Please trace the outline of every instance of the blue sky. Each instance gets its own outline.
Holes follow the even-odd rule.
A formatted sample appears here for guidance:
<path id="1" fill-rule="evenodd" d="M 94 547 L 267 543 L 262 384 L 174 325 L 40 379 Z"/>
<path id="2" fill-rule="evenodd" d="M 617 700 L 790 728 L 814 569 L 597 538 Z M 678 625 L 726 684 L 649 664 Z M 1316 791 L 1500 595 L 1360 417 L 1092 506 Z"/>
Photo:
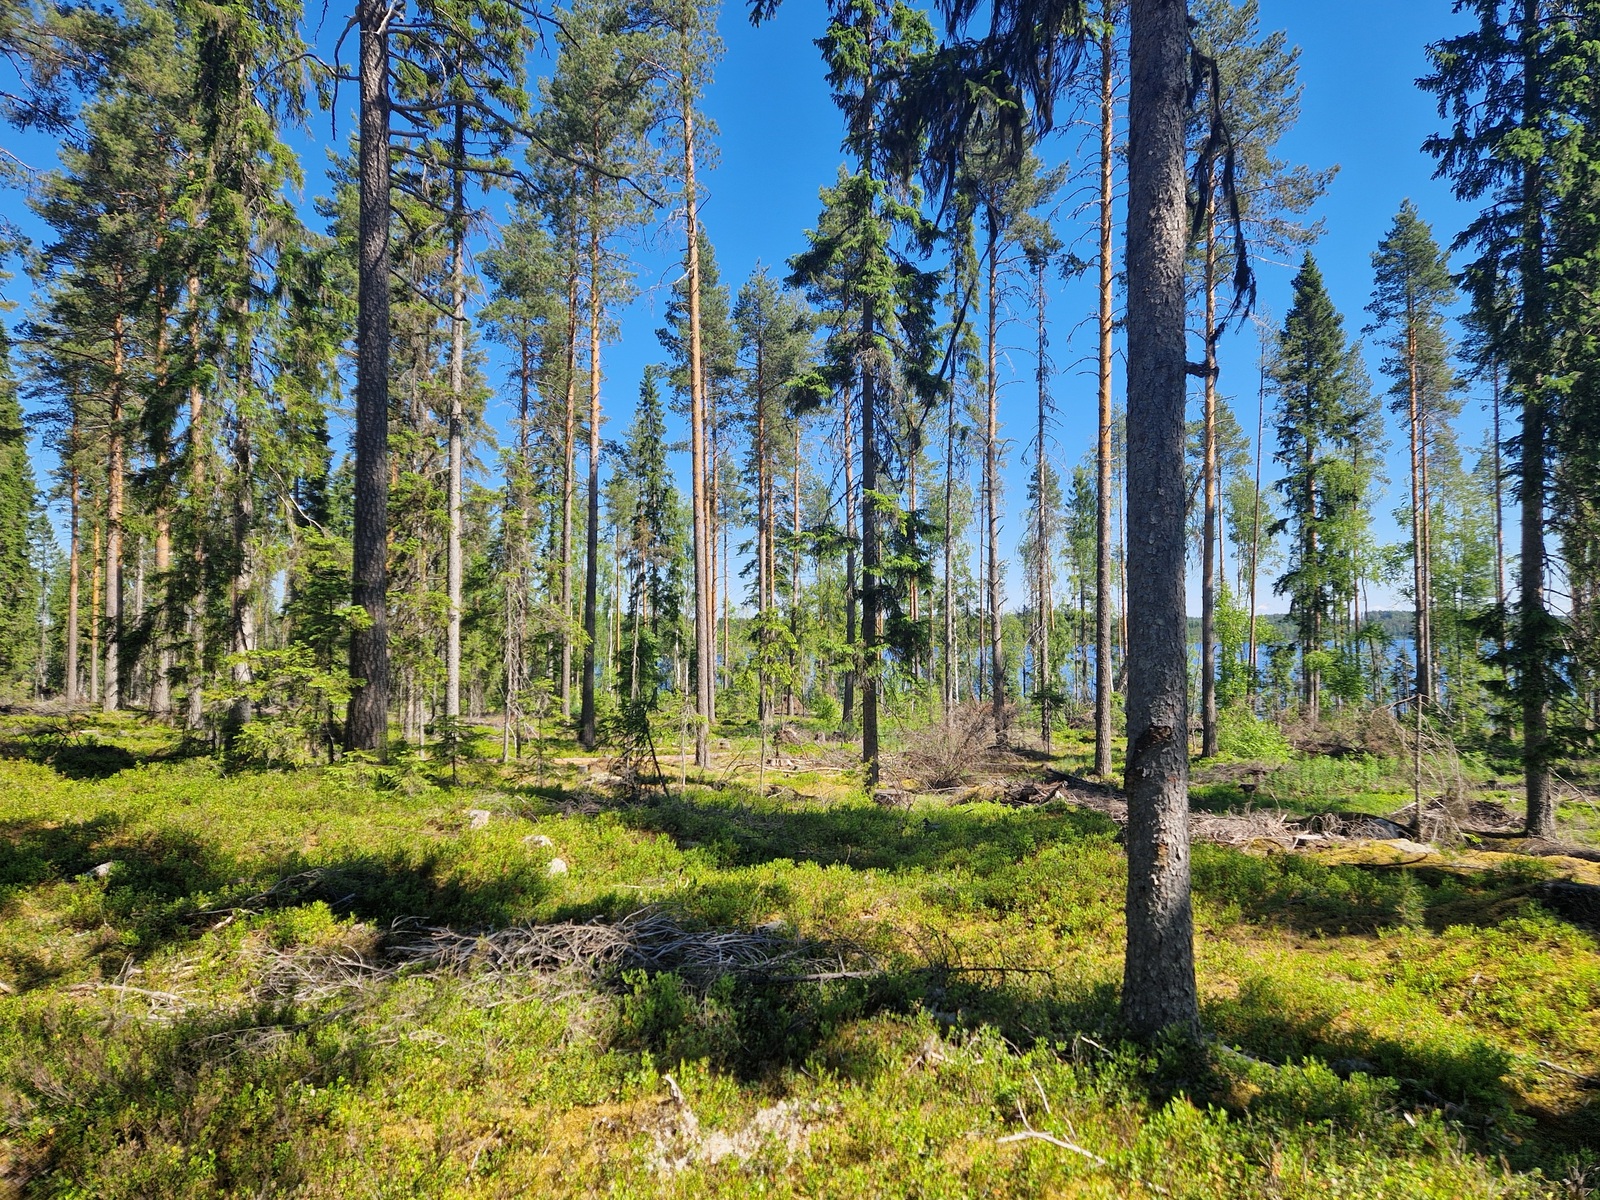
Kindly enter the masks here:
<path id="1" fill-rule="evenodd" d="M 1415 88 L 1427 43 L 1463 28 L 1449 0 L 1351 0 L 1335 5 L 1260 0 L 1263 28 L 1282 28 L 1302 51 L 1303 110 L 1300 123 L 1281 145 L 1286 158 L 1316 167 L 1339 165 L 1339 173 L 1315 211 L 1326 231 L 1315 251 L 1350 334 L 1360 331 L 1371 287 L 1370 255 L 1404 198 L 1411 197 L 1445 243 L 1470 219 L 1420 148 L 1424 138 L 1441 127 L 1431 98 Z M 702 214 L 726 282 L 735 289 L 759 260 L 781 275 L 819 212 L 818 190 L 832 181 L 841 160 L 839 119 L 827 93 L 820 56 L 812 41 L 822 30 L 826 12 L 820 0 L 787 0 L 775 20 L 753 29 L 738 6 L 725 10 L 722 31 L 727 50 L 705 104 L 720 129 L 718 165 L 706 174 L 707 195 Z M 677 233 L 669 230 L 643 239 L 637 248 L 639 297 L 621 316 L 621 339 L 606 351 L 608 437 L 620 437 L 645 365 L 662 357 L 654 335 L 675 270 Z M 1095 381 L 1083 356 L 1093 355 L 1092 292 L 1082 283 L 1060 285 L 1051 300 L 1058 413 L 1054 454 L 1060 467 L 1070 467 L 1093 443 Z M 1018 327 L 1019 352 L 1010 359 L 1018 384 L 1002 391 L 1002 423 L 1018 432 L 1009 452 L 1008 499 L 1019 510 L 1025 497 L 1026 432 L 1031 423 L 1032 361 L 1023 348 L 1030 334 Z M 1246 427 L 1253 430 L 1257 387 L 1255 333 L 1247 328 L 1220 347 L 1221 385 Z M 329 115 L 321 114 L 308 130 L 291 138 L 305 161 L 308 200 L 325 189 L 321 171 L 331 135 Z M 1259 310 L 1279 322 L 1288 305 L 1294 262 L 1258 262 Z M 51 165 L 54 149 L 46 139 L 7 132 L 7 148 L 33 168 Z M 1461 441 L 1475 446 L 1486 421 L 1478 397 L 1471 396 L 1462 415 Z M 1377 509 L 1380 540 L 1400 540 L 1391 515 L 1400 494 L 1394 484 Z M 1068 128 L 1043 147 L 1046 159 L 1057 161 L 1079 153 L 1078 133 Z M 17 192 L 0 193 L 0 206 L 37 234 Z M 341 141 L 353 127 L 354 90 L 343 90 L 338 121 Z M 26 278 L 4 284 L 5 296 L 26 305 Z M 1393 438 L 1391 479 L 1403 483 L 1399 438 Z M 1006 543 L 1019 536 L 1023 522 L 1014 516 L 1007 522 Z M 490 417 L 503 428 L 507 410 L 503 404 Z M 1379 588 L 1371 599 L 1381 606 L 1393 597 Z M 1368 354 L 1372 374 L 1378 382 L 1377 355 Z"/>

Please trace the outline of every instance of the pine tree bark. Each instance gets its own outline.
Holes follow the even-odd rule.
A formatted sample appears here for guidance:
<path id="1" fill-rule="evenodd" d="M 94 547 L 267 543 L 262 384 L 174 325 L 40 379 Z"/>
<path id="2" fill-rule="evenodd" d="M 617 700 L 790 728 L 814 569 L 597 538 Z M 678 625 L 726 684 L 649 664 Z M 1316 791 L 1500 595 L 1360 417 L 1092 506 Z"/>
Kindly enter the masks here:
<path id="1" fill-rule="evenodd" d="M 689 334 L 689 380 L 691 396 L 691 478 L 694 555 L 696 709 L 695 764 L 702 769 L 710 767 L 710 732 L 715 719 L 715 623 L 712 536 L 708 471 L 707 416 L 701 332 L 701 274 L 695 152 L 695 126 L 692 99 L 685 90 L 679 109 L 682 128 Z"/>
<path id="2" fill-rule="evenodd" d="M 576 487 L 577 347 L 580 325 L 578 314 L 580 270 L 579 265 L 578 233 L 574 226 L 570 251 L 567 297 L 568 324 L 566 341 L 561 545 L 561 638 L 559 695 L 562 717 L 570 720 L 573 653 L 573 514 Z"/>
<path id="3" fill-rule="evenodd" d="M 447 500 L 448 513 L 446 671 L 445 717 L 452 723 L 460 717 L 461 668 L 463 488 L 463 440 L 465 375 L 464 358 L 466 322 L 465 311 L 465 265 L 466 217 L 464 199 L 465 116 L 459 104 L 454 114 L 452 174 L 451 266 L 452 294 Z"/>
<path id="4" fill-rule="evenodd" d="M 862 753 L 868 794 L 876 788 L 880 772 L 878 712 L 880 663 L 879 578 L 880 555 L 876 498 L 878 485 L 877 422 L 878 381 L 875 364 L 869 362 L 861 372 L 861 438 L 862 474 L 861 522 L 862 530 L 862 667 L 861 690 L 862 724 Z M 875 301 L 868 297 L 863 306 L 863 341 L 870 346 L 876 346 L 877 318 Z"/>
<path id="5" fill-rule="evenodd" d="M 588 465 L 585 578 L 583 615 L 584 643 L 583 649 L 578 740 L 584 748 L 592 750 L 598 743 L 595 694 L 600 504 L 601 400 L 602 267 L 599 227 L 592 223 L 589 235 L 589 378 Z M 598 212 L 600 183 L 599 176 L 594 175 L 590 200 Z"/>
<path id="6" fill-rule="evenodd" d="M 255 621 L 255 557 L 251 539 L 255 517 L 253 472 L 254 458 L 249 420 L 241 414 L 237 419 L 234 440 L 233 521 L 232 537 L 236 556 L 234 576 L 230 585 L 230 674 L 235 690 L 229 721 L 230 736 L 251 719 L 253 706 L 243 690 L 253 681 L 253 672 L 246 655 L 257 648 Z M 239 383 L 241 394 L 248 386 L 248 367 L 242 365 Z M 243 362 L 249 363 L 250 355 L 247 347 Z"/>
<path id="7" fill-rule="evenodd" d="M 942 693 L 946 721 L 957 704 L 956 660 L 957 656 L 954 601 L 953 550 L 953 507 L 956 429 L 956 389 L 951 387 L 947 402 L 943 536 L 943 619 Z"/>
<path id="8" fill-rule="evenodd" d="M 1202 757 L 1211 758 L 1218 754 L 1217 680 L 1218 654 L 1215 623 L 1217 576 L 1215 551 L 1220 541 L 1218 534 L 1217 384 L 1218 368 L 1215 349 L 1216 329 L 1216 266 L 1215 205 L 1213 197 L 1208 203 L 1205 234 L 1204 284 L 1205 296 L 1204 335 L 1203 490 L 1201 666 Z"/>
<path id="9" fill-rule="evenodd" d="M 104 620 L 105 626 L 103 712 L 114 712 L 121 707 L 122 567 L 126 470 L 123 381 L 125 366 L 125 317 L 119 314 L 113 321 L 113 366 L 107 423 L 106 557 L 104 599 Z"/>
<path id="10" fill-rule="evenodd" d="M 1112 598 L 1113 420 L 1112 383 L 1114 275 L 1113 268 L 1115 69 L 1115 30 L 1109 19 L 1102 27 L 1100 42 L 1100 116 L 1098 286 L 1098 385 L 1096 603 L 1095 775 L 1105 780 L 1112 776 L 1113 622 Z"/>
<path id="11" fill-rule="evenodd" d="M 1432 699 L 1432 678 L 1428 623 L 1429 613 L 1426 563 L 1427 549 L 1424 531 L 1424 515 L 1426 507 L 1423 466 L 1425 439 L 1421 402 L 1415 313 L 1408 296 L 1406 318 L 1406 356 L 1408 391 L 1408 415 L 1411 485 L 1411 527 L 1413 547 L 1414 647 L 1416 658 L 1415 695 L 1419 708 Z"/>
<path id="12" fill-rule="evenodd" d="M 362 626 L 351 631 L 350 674 L 361 683 L 352 692 L 346 735 L 347 748 L 381 754 L 385 752 L 390 692 L 390 671 L 387 634 L 388 408 L 390 273 L 390 207 L 388 23 L 393 10 L 381 0 L 360 0 L 356 13 L 360 29 L 359 200 L 359 256 L 352 602 L 366 612 Z"/>
<path id="13" fill-rule="evenodd" d="M 1037 526 L 1035 551 L 1037 570 L 1038 619 L 1036 689 L 1040 696 L 1040 717 L 1043 748 L 1048 755 L 1052 747 L 1052 722 L 1051 697 L 1055 684 L 1055 674 L 1052 668 L 1050 636 L 1053 611 L 1050 568 L 1051 552 L 1047 497 L 1047 411 L 1049 406 L 1045 274 L 1049 259 L 1041 254 L 1036 265 L 1037 355 L 1037 409 L 1036 516 Z"/>
<path id="14" fill-rule="evenodd" d="M 69 468 L 69 543 L 68 588 L 65 637 L 65 697 L 69 709 L 80 702 L 79 660 L 80 616 L 81 538 L 80 512 L 81 502 L 81 484 L 78 470 L 75 462 Z M 77 439 L 75 417 L 74 428 L 69 444 L 72 448 L 69 453 L 75 455 Z"/>
<path id="15" fill-rule="evenodd" d="M 987 211 L 988 232 L 986 262 L 986 411 L 983 484 L 987 549 L 987 600 L 990 640 L 991 713 L 996 739 L 1001 745 L 1007 741 L 1006 714 L 1006 671 L 1001 610 L 1002 588 L 1000 571 L 998 495 L 999 488 L 997 359 L 998 355 L 998 265 L 999 239 L 996 215 L 991 205 Z"/>
<path id="16" fill-rule="evenodd" d="M 188 391 L 189 404 L 187 441 L 190 483 L 189 489 L 193 528 L 192 567 L 194 576 L 187 617 L 190 635 L 189 660 L 186 672 L 185 729 L 192 733 L 199 731 L 204 725 L 204 681 L 205 643 L 204 598 L 205 536 L 199 513 L 204 502 L 205 456 L 203 392 L 198 382 L 200 349 L 197 343 L 192 349 L 191 365 L 197 369 Z M 197 323 L 199 319 L 200 284 L 198 277 L 192 274 L 186 285 Z"/>
<path id="17" fill-rule="evenodd" d="M 855 486 L 854 463 L 855 458 L 852 425 L 852 397 L 846 394 L 843 404 L 843 450 L 845 486 L 846 532 L 846 562 L 844 593 L 847 652 L 850 656 L 845 674 L 841 724 L 848 729 L 854 721 L 857 671 L 856 647 L 858 630 L 857 607 L 859 596 L 857 585 L 857 515 L 858 499 Z"/>
<path id="18" fill-rule="evenodd" d="M 1197 1034 L 1199 1021 L 1193 952 L 1188 823 L 1187 678 L 1185 591 L 1185 314 L 1184 275 L 1186 240 L 1185 132 L 1188 28 L 1186 0 L 1132 0 L 1127 288 L 1128 586 L 1137 599 L 1129 614 L 1128 753 L 1126 783 L 1129 809 L 1127 911 L 1128 934 L 1122 994 L 1122 1019 L 1134 1035 L 1148 1039 L 1171 1027 Z"/>
<path id="19" fill-rule="evenodd" d="M 1266 349 L 1263 340 L 1259 372 L 1258 397 L 1258 424 L 1254 448 L 1254 485 L 1249 567 L 1249 617 L 1247 663 L 1247 678 L 1250 697 L 1254 698 L 1258 693 L 1257 589 L 1259 566 L 1261 522 L 1261 473 L 1266 385 Z"/>

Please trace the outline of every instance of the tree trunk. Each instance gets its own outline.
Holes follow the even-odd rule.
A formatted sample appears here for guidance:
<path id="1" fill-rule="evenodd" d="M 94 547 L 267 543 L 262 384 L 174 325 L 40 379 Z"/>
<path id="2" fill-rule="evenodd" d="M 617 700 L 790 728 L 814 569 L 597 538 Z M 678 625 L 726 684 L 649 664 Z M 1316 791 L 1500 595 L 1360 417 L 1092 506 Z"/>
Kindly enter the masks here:
<path id="1" fill-rule="evenodd" d="M 698 198 L 696 180 L 694 111 L 687 92 L 681 99 L 680 118 L 682 126 L 689 333 L 688 337 L 691 432 L 691 478 L 694 564 L 696 697 L 695 764 L 702 769 L 710 766 L 710 733 L 715 717 L 715 623 L 712 538 L 708 472 L 707 413 L 701 335 L 701 268 L 699 252 Z"/>
<path id="2" fill-rule="evenodd" d="M 1426 547 L 1423 531 L 1424 496 L 1422 458 L 1425 453 L 1420 401 L 1419 366 L 1417 355 L 1416 317 L 1408 298 L 1406 320 L 1406 363 L 1408 378 L 1408 421 L 1411 485 L 1411 527 L 1413 546 L 1414 646 L 1417 668 L 1415 674 L 1415 702 L 1419 708 L 1431 698 L 1431 672 L 1428 668 L 1428 594 L 1425 569 Z"/>
<path id="3" fill-rule="evenodd" d="M 1199 1021 L 1193 953 L 1188 823 L 1187 680 L 1185 589 L 1185 398 L 1186 370 L 1184 273 L 1186 242 L 1185 132 L 1188 30 L 1186 0 L 1132 0 L 1127 291 L 1129 588 L 1140 600 L 1130 608 L 1127 765 L 1128 829 L 1127 942 L 1122 999 L 1122 1018 L 1134 1035 L 1148 1039 L 1171 1027 L 1197 1034 Z"/>
<path id="4" fill-rule="evenodd" d="M 1218 367 L 1216 356 L 1216 270 L 1215 197 L 1208 197 L 1205 236 L 1204 281 L 1204 336 L 1203 489 L 1201 667 L 1202 757 L 1211 758 L 1218 754 L 1217 682 L 1218 656 L 1215 621 L 1217 577 L 1215 549 L 1220 542 L 1218 529 L 1217 386 Z"/>
<path id="5" fill-rule="evenodd" d="M 857 501 L 854 473 L 854 446 L 852 438 L 852 397 L 846 394 L 843 404 L 843 450 L 845 486 L 846 532 L 846 565 L 844 585 L 846 645 L 849 658 L 845 675 L 842 709 L 842 723 L 847 729 L 853 722 L 855 711 L 855 686 L 857 674 Z"/>
<path id="6" fill-rule="evenodd" d="M 101 529 L 94 530 L 94 557 L 91 590 L 90 612 L 91 619 L 89 669 L 89 696 L 91 704 L 98 704 L 101 699 L 101 665 L 100 654 L 102 622 L 100 616 L 100 609 L 104 562 Z"/>
<path id="7" fill-rule="evenodd" d="M 1053 607 L 1050 570 L 1051 556 L 1046 488 L 1047 442 L 1047 415 L 1049 407 L 1045 275 L 1048 259 L 1040 254 L 1036 267 L 1037 351 L 1037 460 L 1036 471 L 1037 529 L 1035 550 L 1037 566 L 1038 621 L 1036 677 L 1036 690 L 1040 697 L 1040 719 L 1043 750 L 1048 754 L 1052 747 L 1052 716 L 1051 707 L 1055 676 L 1052 670 L 1050 638 Z"/>
<path id="8" fill-rule="evenodd" d="M 865 783 L 869 796 L 879 781 L 879 739 L 878 716 L 879 684 L 879 554 L 878 519 L 875 497 L 878 486 L 877 424 L 877 400 L 878 382 L 875 365 L 869 362 L 861 372 L 861 442 L 862 464 L 861 522 L 862 530 L 862 668 L 861 691 L 862 723 L 862 758 L 865 768 Z M 869 345 L 875 344 L 877 315 L 874 301 L 868 297 L 863 306 L 863 341 Z"/>
<path id="9" fill-rule="evenodd" d="M 69 542 L 68 587 L 65 639 L 65 693 L 67 705 L 71 708 L 80 703 L 79 660 L 79 622 L 81 561 L 81 527 L 80 522 L 81 488 L 78 470 L 75 462 L 69 468 Z M 76 428 L 69 443 L 76 452 Z"/>
<path id="10" fill-rule="evenodd" d="M 583 626 L 585 638 L 583 651 L 578 741 L 586 749 L 592 750 L 597 744 L 595 695 L 600 499 L 601 405 L 601 361 L 602 306 L 601 251 L 598 225 L 591 225 L 589 236 L 589 340 L 590 344 L 587 515 Z M 591 196 L 597 212 L 599 204 L 599 178 L 597 174 L 593 180 Z"/>
<path id="11" fill-rule="evenodd" d="M 786 711 L 789 716 L 798 716 L 796 688 L 798 677 L 800 650 L 800 630 L 799 619 L 800 597 L 801 513 L 801 483 L 802 473 L 800 416 L 797 412 L 793 416 L 792 525 L 790 608 L 790 631 L 793 642 L 790 654 L 790 674 L 786 689 L 787 699 Z"/>
<path id="12" fill-rule="evenodd" d="M 1249 569 L 1249 617 L 1247 675 L 1249 694 L 1254 698 L 1258 690 L 1257 594 L 1260 548 L 1261 518 L 1261 471 L 1266 385 L 1266 341 L 1263 333 L 1259 366 L 1258 401 L 1258 425 L 1254 448 L 1254 487 Z"/>
<path id="13" fill-rule="evenodd" d="M 445 713 L 448 723 L 460 718 L 461 667 L 463 488 L 463 441 L 465 373 L 464 362 L 466 318 L 464 167 L 465 116 L 461 105 L 455 107 L 453 132 L 451 262 L 452 294 L 447 503 L 448 512 L 446 678 Z"/>
<path id="14" fill-rule="evenodd" d="M 1098 287 L 1098 386 L 1096 604 L 1095 775 L 1108 780 L 1112 773 L 1113 626 L 1112 594 L 1113 485 L 1112 478 L 1113 436 L 1112 369 L 1114 316 L 1113 231 L 1114 194 L 1115 30 L 1108 20 L 1101 31 Z"/>
<path id="15" fill-rule="evenodd" d="M 230 589 L 230 631 L 231 679 L 235 689 L 229 724 L 230 735 L 251 719 L 253 706 L 242 690 L 253 681 L 252 668 L 245 656 L 258 647 L 255 623 L 255 566 L 251 535 L 254 523 L 253 454 L 249 422 L 241 413 L 237 419 L 234 441 L 233 536 L 237 565 Z M 240 369 L 239 387 L 242 399 L 247 388 L 250 353 L 247 345 Z"/>
<path id="16" fill-rule="evenodd" d="M 1008 735 L 1005 710 L 1006 672 L 1002 624 L 1002 584 L 1000 572 L 998 496 L 999 487 L 997 355 L 998 311 L 997 289 L 999 240 L 996 214 L 991 205 L 987 211 L 988 224 L 986 286 L 986 413 L 983 484 L 987 548 L 987 588 L 990 642 L 991 710 L 996 739 L 1004 745 Z"/>
<path id="17" fill-rule="evenodd" d="M 944 618 L 942 676 L 944 710 L 947 718 L 957 702 L 956 657 L 956 632 L 954 608 L 953 547 L 953 503 L 956 425 L 956 387 L 951 387 L 948 397 L 945 466 L 943 539 L 943 614 Z"/>
<path id="18" fill-rule="evenodd" d="M 770 580 L 770 546 L 772 534 L 771 503 L 769 484 L 771 470 L 766 423 L 765 383 L 761 348 L 758 344 L 755 368 L 755 418 L 752 448 L 756 462 L 756 613 L 758 621 L 767 611 Z M 766 670 L 760 642 L 766 636 L 758 623 L 756 652 L 757 668 L 757 721 L 763 725 L 768 718 Z"/>
<path id="19" fill-rule="evenodd" d="M 1523 720 L 1523 751 L 1526 804 L 1525 824 L 1528 835 L 1553 839 L 1556 834 L 1556 804 L 1550 788 L 1548 684 L 1553 658 L 1544 588 L 1545 558 L 1544 514 L 1546 494 L 1546 379 L 1541 368 L 1524 365 L 1521 383 L 1522 415 L 1520 470 L 1521 539 L 1519 561 L 1520 608 L 1517 653 Z M 1543 257 L 1546 239 L 1543 210 L 1542 168 L 1525 162 L 1521 182 L 1522 229 L 1520 272 L 1523 294 L 1523 328 L 1543 332 L 1546 318 Z M 1535 49 L 1527 49 L 1522 66 L 1524 87 L 1522 120 L 1525 126 L 1532 124 L 1543 107 Z M 1522 0 L 1521 30 L 1524 43 L 1530 42 L 1541 21 L 1540 0 Z"/>
<path id="20" fill-rule="evenodd" d="M 573 562 L 573 513 L 576 483 L 576 384 L 579 284 L 579 255 L 576 227 L 573 234 L 568 282 L 568 323 L 566 353 L 566 377 L 564 415 L 564 456 L 561 540 L 561 640 L 559 693 L 562 716 L 567 719 L 571 717 Z"/>
<path id="21" fill-rule="evenodd" d="M 352 601 L 366 612 L 366 620 L 351 632 L 350 673 L 359 683 L 350 701 L 346 743 L 349 749 L 385 753 L 390 686 L 387 622 L 388 401 L 390 274 L 390 189 L 387 25 L 393 10 L 381 0 L 360 0 L 356 14 L 360 25 L 359 249 Z"/>
<path id="22" fill-rule="evenodd" d="M 122 562 L 125 491 L 125 457 L 123 376 L 125 363 L 124 330 L 126 319 L 120 315 L 113 321 L 113 371 L 107 427 L 108 444 L 106 518 L 106 551 L 104 605 L 105 626 L 103 712 L 113 712 L 121 707 Z"/>

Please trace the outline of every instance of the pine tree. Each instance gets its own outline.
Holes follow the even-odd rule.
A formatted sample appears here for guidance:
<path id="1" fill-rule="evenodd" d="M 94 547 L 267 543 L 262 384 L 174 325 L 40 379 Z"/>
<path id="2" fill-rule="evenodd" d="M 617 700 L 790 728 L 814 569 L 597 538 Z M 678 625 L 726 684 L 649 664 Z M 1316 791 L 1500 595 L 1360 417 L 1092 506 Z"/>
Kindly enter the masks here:
<path id="1" fill-rule="evenodd" d="M 779 288 L 764 267 L 758 266 L 740 290 L 731 314 L 739 335 L 742 393 L 738 407 L 751 439 L 747 477 L 753 480 L 756 505 L 756 615 L 769 614 L 776 620 L 778 584 L 778 550 L 781 540 L 790 542 L 788 631 L 798 645 L 798 592 L 800 521 L 799 416 L 793 412 L 792 398 L 798 381 L 809 366 L 810 316 L 795 296 Z M 778 480 L 784 472 L 791 478 L 791 527 L 787 539 L 781 532 Z M 758 718 L 767 719 L 766 677 L 758 670 Z"/>
<path id="2" fill-rule="evenodd" d="M 1453 303 L 1456 293 L 1446 259 L 1410 200 L 1405 202 L 1372 258 L 1376 285 L 1368 310 L 1375 320 L 1369 329 L 1384 332 L 1387 354 L 1382 367 L 1392 379 L 1393 408 L 1406 418 L 1410 454 L 1414 621 L 1418 703 L 1437 703 L 1437 660 L 1432 631 L 1433 585 L 1432 490 L 1430 483 L 1435 458 L 1453 449 L 1448 422 L 1459 410 L 1456 377 L 1450 366 L 1443 310 Z"/>
<path id="3" fill-rule="evenodd" d="M 554 76 L 545 84 L 539 131 L 543 144 L 582 165 L 568 198 L 572 206 L 569 226 L 580 250 L 585 283 L 588 384 L 587 500 L 579 741 L 590 748 L 598 742 L 595 702 L 599 599 L 602 348 L 607 337 L 610 306 L 627 293 L 629 272 L 614 254 L 613 242 L 622 231 L 645 218 L 645 184 L 651 181 L 658 162 L 646 136 L 658 122 L 657 97 L 650 90 L 652 66 L 663 57 L 658 31 L 636 26 L 633 13 L 607 0 L 587 0 L 575 5 Z"/>

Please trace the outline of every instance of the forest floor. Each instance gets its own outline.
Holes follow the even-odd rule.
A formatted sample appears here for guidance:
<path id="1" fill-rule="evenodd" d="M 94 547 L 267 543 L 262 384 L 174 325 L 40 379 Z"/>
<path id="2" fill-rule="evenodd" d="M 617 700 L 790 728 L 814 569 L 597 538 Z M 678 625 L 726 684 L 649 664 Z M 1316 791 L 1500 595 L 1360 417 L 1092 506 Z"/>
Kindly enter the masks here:
<path id="1" fill-rule="evenodd" d="M 1381 822 L 1410 801 L 1414 764 L 1352 745 L 1304 745 L 1270 759 L 1200 765 L 1194 787 L 1196 948 L 1207 1043 L 1138 1050 L 1117 1036 L 1124 879 L 1115 794 L 1089 785 L 1086 735 L 1058 729 L 1051 754 L 1024 744 L 1002 754 L 949 735 L 907 734 L 876 796 L 866 797 L 849 748 L 799 726 L 761 752 L 750 730 L 724 730 L 712 771 L 698 773 L 662 744 L 664 782 L 643 786 L 615 763 L 555 742 L 506 767 L 487 754 L 450 767 L 412 755 L 288 771 L 231 769 L 138 717 L 0 715 L 0 1197 L 559 1196 L 1587 1197 L 1600 1187 L 1599 813 L 1581 783 L 1563 786 L 1562 845 L 1521 845 L 1490 810 L 1518 794 L 1485 767 L 1455 764 L 1448 802 L 1426 810 L 1425 845 Z"/>

